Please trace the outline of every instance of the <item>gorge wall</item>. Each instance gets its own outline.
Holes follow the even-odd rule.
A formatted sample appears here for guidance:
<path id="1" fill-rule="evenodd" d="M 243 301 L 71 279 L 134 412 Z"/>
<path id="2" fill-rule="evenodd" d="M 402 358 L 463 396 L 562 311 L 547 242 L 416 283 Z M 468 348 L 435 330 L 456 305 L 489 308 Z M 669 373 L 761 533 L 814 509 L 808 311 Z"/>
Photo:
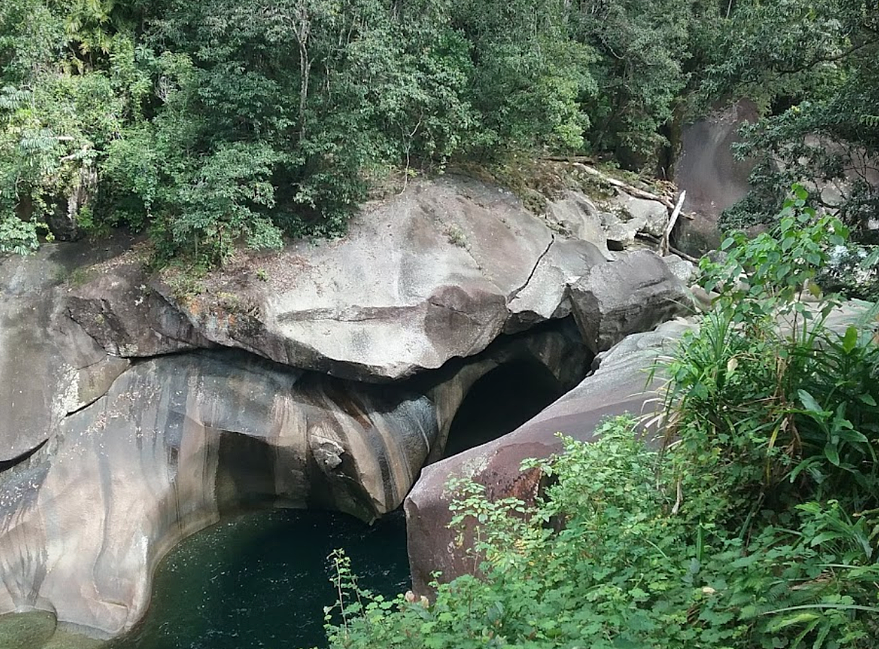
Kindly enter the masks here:
<path id="1" fill-rule="evenodd" d="M 155 563 L 179 540 L 237 510 L 273 507 L 316 507 L 340 510 L 369 521 L 399 506 L 425 466 L 442 458 L 453 419 L 472 386 L 495 369 L 513 364 L 543 368 L 564 391 L 579 383 L 592 358 L 634 332 L 647 330 L 687 308 L 688 294 L 667 263 L 650 251 L 612 252 L 525 211 L 509 192 L 462 178 L 412 183 L 404 194 L 366 207 L 345 238 L 317 245 L 299 242 L 278 253 L 240 257 L 220 272 L 200 279 L 146 273 L 143 253 L 128 240 L 97 248 L 48 245 L 35 258 L 0 260 L 0 387 L 0 439 L 8 468 L 0 476 L 0 614 L 44 612 L 59 626 L 102 639 L 129 630 L 145 612 Z"/>

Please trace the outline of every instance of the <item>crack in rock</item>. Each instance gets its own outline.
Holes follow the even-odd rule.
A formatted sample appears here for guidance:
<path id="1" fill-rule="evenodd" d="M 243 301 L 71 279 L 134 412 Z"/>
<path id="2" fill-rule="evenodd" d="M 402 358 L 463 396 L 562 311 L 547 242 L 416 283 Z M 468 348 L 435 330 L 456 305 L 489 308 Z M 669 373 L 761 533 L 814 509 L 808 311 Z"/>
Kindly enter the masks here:
<path id="1" fill-rule="evenodd" d="M 536 261 L 526 281 L 518 288 L 513 291 L 507 301 L 508 306 L 517 298 L 519 294 L 527 288 L 533 279 L 539 267 L 544 259 L 548 254 L 550 250 L 556 241 L 556 236 L 552 233 L 551 239 L 546 248 Z"/>

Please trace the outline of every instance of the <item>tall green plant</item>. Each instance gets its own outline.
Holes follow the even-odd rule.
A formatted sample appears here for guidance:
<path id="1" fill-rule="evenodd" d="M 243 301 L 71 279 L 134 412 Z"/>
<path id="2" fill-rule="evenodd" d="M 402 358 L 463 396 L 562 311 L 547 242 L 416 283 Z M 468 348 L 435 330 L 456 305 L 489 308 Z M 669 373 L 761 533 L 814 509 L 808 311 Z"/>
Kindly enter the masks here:
<path id="1" fill-rule="evenodd" d="M 742 499 L 793 498 L 803 489 L 820 497 L 845 496 L 852 507 L 875 506 L 876 462 L 877 435 L 879 358 L 869 323 L 876 311 L 866 311 L 863 323 L 834 330 L 827 319 L 841 305 L 837 297 L 823 295 L 813 280 L 828 259 L 832 249 L 845 241 L 848 231 L 836 217 L 820 216 L 807 205 L 807 192 L 798 186 L 784 206 L 776 229 L 750 240 L 738 232 L 725 240 L 726 259 L 721 263 L 704 262 L 705 288 L 720 291 L 713 311 L 706 317 L 698 334 L 689 335 L 668 368 L 671 383 L 665 400 L 669 420 L 668 437 L 697 451 L 709 461 L 737 471 L 723 474 L 735 480 Z"/>

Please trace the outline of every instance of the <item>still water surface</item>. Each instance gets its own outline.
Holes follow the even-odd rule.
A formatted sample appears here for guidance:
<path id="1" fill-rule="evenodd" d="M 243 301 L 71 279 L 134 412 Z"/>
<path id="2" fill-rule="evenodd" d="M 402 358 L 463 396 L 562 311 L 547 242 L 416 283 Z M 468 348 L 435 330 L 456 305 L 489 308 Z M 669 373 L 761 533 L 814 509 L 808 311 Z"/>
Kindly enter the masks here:
<path id="1" fill-rule="evenodd" d="M 334 548 L 345 548 L 363 587 L 391 596 L 410 588 L 405 537 L 405 520 L 402 512 L 395 512 L 371 526 L 339 513 L 280 510 L 240 516 L 197 534 L 176 547 L 161 563 L 154 582 L 153 597 L 147 617 L 130 635 L 112 643 L 107 649 L 294 649 L 326 646 L 323 625 L 323 607 L 333 605 L 335 598 L 326 557 Z"/>

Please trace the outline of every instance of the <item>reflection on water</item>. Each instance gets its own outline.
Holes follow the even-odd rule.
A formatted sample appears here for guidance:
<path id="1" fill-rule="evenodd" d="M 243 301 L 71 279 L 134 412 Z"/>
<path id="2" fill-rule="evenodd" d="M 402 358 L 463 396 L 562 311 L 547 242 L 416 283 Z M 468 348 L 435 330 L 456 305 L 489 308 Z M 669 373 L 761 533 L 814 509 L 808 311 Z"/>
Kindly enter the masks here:
<path id="1" fill-rule="evenodd" d="M 364 587 L 389 596 L 406 590 L 409 586 L 403 512 L 395 512 L 370 527 L 357 520 L 338 513 L 281 510 L 245 515 L 197 534 L 174 549 L 159 566 L 154 583 L 153 598 L 147 617 L 130 635 L 112 643 L 107 649 L 290 649 L 326 646 L 323 628 L 323 607 L 333 605 L 335 598 L 326 557 L 334 548 L 345 548 Z"/>

